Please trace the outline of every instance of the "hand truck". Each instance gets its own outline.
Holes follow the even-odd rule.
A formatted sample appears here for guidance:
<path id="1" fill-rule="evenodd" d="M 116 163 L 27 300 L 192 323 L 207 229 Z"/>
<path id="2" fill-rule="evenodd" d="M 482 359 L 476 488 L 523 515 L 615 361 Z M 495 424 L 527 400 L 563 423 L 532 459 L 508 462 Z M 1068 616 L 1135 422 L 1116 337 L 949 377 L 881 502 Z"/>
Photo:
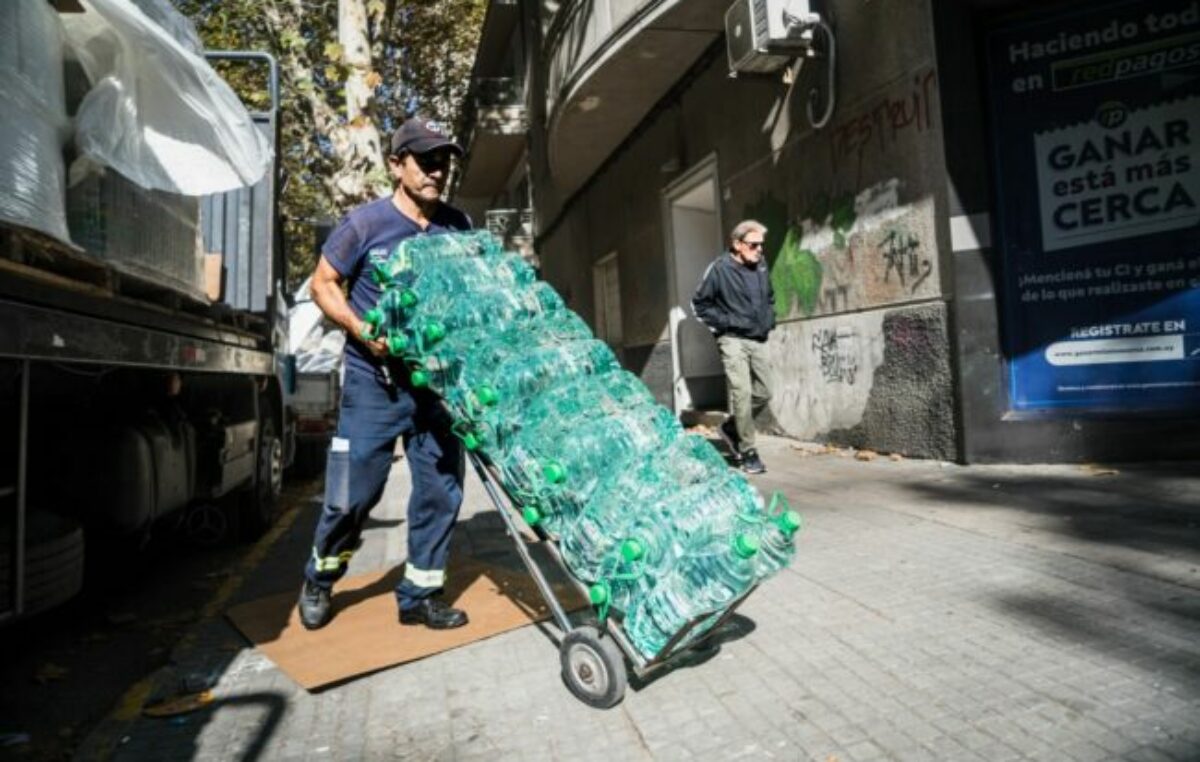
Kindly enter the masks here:
<path id="1" fill-rule="evenodd" d="M 642 678 L 678 661 L 680 655 L 697 648 L 716 632 L 756 587 L 752 587 L 719 612 L 700 616 L 690 621 L 670 638 L 657 655 L 648 659 L 633 646 L 618 621 L 609 616 L 593 624 L 573 625 L 538 564 L 527 548 L 518 524 L 519 507 L 478 452 L 469 450 L 467 454 L 489 497 L 503 520 L 521 558 L 553 615 L 556 624 L 563 634 L 559 648 L 563 680 L 570 691 L 585 704 L 595 708 L 609 708 L 622 701 L 628 682 L 626 659 L 630 662 L 634 675 Z M 530 527 L 543 543 L 551 557 L 587 601 L 589 589 L 573 575 L 564 561 L 554 538 L 538 527 Z M 687 636 L 696 628 L 715 618 L 714 625 L 693 642 Z"/>

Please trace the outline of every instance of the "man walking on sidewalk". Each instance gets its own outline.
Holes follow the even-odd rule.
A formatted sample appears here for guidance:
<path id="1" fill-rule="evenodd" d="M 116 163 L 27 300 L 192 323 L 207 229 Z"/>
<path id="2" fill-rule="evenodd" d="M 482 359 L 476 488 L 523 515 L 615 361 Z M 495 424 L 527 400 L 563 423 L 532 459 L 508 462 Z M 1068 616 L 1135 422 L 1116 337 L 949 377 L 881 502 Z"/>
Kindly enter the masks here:
<path id="1" fill-rule="evenodd" d="M 466 625 L 467 615 L 436 598 L 443 586 L 451 534 L 461 506 L 464 462 L 458 439 L 450 432 L 448 417 L 431 391 L 413 388 L 402 366 L 391 367 L 385 341 L 369 338 L 362 315 L 377 302 L 381 290 L 371 277 L 373 251 L 387 256 L 398 243 L 413 235 L 470 229 L 470 218 L 440 200 L 448 176 L 452 154 L 462 155 L 462 149 L 449 139 L 438 124 L 414 116 L 393 134 L 388 161 L 395 193 L 351 210 L 325 242 L 312 282 L 313 298 L 327 317 L 347 331 L 344 384 L 336 436 L 332 442 L 327 466 L 325 502 L 316 530 L 298 606 L 302 624 L 309 629 L 322 628 L 332 617 L 331 588 L 344 574 L 370 511 L 380 500 L 391 468 L 397 439 L 402 437 L 413 482 L 407 513 L 408 553 L 404 577 L 395 590 L 401 624 L 422 624 L 438 630 Z"/>
<path id="2" fill-rule="evenodd" d="M 694 315 L 716 335 L 728 386 L 730 417 L 717 429 L 746 472 L 758 475 L 766 470 L 755 448 L 755 416 L 765 408 L 771 396 L 766 341 L 775 324 L 774 300 L 763 252 L 767 227 L 754 220 L 746 220 L 737 224 L 731 233 L 728 252 L 723 252 L 706 270 L 692 300 Z"/>

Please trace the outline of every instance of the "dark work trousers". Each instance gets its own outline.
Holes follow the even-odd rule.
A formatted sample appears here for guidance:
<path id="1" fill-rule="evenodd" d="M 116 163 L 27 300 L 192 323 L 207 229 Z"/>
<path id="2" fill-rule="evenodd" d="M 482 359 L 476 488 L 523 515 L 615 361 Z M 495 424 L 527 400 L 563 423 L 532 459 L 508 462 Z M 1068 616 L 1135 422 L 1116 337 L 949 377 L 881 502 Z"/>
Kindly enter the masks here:
<path id="1" fill-rule="evenodd" d="M 432 392 L 392 387 L 381 374 L 371 375 L 356 370 L 345 373 L 337 433 L 331 445 L 327 463 L 325 500 L 305 573 L 308 580 L 327 589 L 345 574 L 349 559 L 359 543 L 362 530 L 370 511 L 380 501 L 391 468 L 397 439 L 402 437 L 413 484 L 407 513 L 408 553 L 405 575 L 394 591 L 402 611 L 442 589 L 452 532 L 461 506 L 464 462 L 459 440 L 450 431 L 450 419 Z"/>

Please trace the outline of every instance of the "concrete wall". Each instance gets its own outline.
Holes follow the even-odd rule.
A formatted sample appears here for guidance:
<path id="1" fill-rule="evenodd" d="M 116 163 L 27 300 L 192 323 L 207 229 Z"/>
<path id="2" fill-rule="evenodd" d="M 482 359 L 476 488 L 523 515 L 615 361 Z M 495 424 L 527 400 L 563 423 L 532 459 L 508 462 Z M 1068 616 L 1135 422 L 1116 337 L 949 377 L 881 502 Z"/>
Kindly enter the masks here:
<path id="1" fill-rule="evenodd" d="M 723 43 L 713 48 L 678 95 L 659 104 L 634 135 L 566 207 L 560 222 L 538 241 L 546 276 L 586 318 L 592 319 L 590 264 L 611 250 L 619 251 L 627 363 L 664 399 L 670 398 L 669 307 L 670 259 L 664 249 L 662 189 L 706 156 L 717 154 L 724 226 L 752 216 L 769 225 L 768 248 L 781 325 L 770 341 L 776 385 L 772 412 L 782 432 L 799 437 L 832 440 L 919 456 L 954 458 L 956 435 L 946 310 L 946 261 L 941 219 L 945 190 L 938 91 L 929 7 L 925 1 L 865 6 L 853 0 L 839 0 L 830 6 L 839 42 L 838 105 L 831 123 L 819 132 L 810 127 L 804 111 L 808 90 L 824 81 L 821 63 L 809 63 L 791 88 L 777 77 L 729 79 Z"/>

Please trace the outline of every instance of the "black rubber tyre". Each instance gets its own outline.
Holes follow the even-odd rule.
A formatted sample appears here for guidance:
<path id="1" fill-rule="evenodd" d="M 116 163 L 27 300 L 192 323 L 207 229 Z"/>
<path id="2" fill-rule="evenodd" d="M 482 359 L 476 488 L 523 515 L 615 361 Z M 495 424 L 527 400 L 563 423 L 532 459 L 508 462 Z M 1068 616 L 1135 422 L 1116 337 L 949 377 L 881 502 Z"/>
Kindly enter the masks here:
<path id="1" fill-rule="evenodd" d="M 76 521 L 39 511 L 30 511 L 27 515 L 25 559 L 25 605 L 23 615 L 28 616 L 63 603 L 81 591 L 84 575 L 84 538 L 82 529 Z M 0 533 L 0 610 L 8 610 L 13 604 L 13 592 L 12 533 L 6 526 Z"/>
<path id="2" fill-rule="evenodd" d="M 262 422 L 257 456 L 255 485 L 239 497 L 238 534 L 244 539 L 256 539 L 266 532 L 273 524 L 277 516 L 279 498 L 282 491 L 284 462 L 283 443 L 276 432 L 274 421 L 269 415 Z"/>
<path id="3" fill-rule="evenodd" d="M 627 678 L 624 657 L 612 637 L 602 636 L 599 630 L 592 626 L 580 626 L 568 633 L 561 644 L 560 655 L 563 682 L 577 698 L 593 708 L 608 709 L 622 701 L 627 685 Z"/>

